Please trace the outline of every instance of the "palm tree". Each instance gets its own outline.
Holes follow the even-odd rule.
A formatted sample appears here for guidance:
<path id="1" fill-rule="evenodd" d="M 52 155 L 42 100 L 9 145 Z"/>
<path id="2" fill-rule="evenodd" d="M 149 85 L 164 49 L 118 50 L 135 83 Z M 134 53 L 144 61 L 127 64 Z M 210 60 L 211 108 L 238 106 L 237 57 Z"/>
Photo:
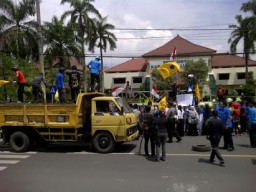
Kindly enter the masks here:
<path id="1" fill-rule="evenodd" d="M 36 26 L 36 22 L 29 20 L 29 16 L 33 16 L 35 13 L 35 4 L 33 0 L 24 0 L 20 2 L 16 5 L 15 3 L 10 0 L 0 0 L 0 28 L 2 31 L 0 37 L 0 41 L 2 45 L 2 50 L 8 54 L 16 57 L 17 58 L 23 58 L 31 60 L 38 58 L 38 52 L 37 35 L 34 29 Z"/>
<path id="2" fill-rule="evenodd" d="M 81 44 L 82 49 L 83 65 L 84 63 L 83 71 L 84 87 L 84 91 L 88 90 L 87 89 L 86 79 L 85 52 L 85 47 L 84 49 L 85 44 L 89 42 L 92 35 L 92 31 L 93 21 L 90 16 L 91 15 L 99 15 L 99 14 L 98 10 L 90 3 L 94 1 L 92 0 L 62 0 L 60 4 L 69 3 L 73 9 L 69 11 L 64 12 L 62 18 L 67 18 L 69 15 L 71 18 L 71 22 L 76 26 L 77 32 L 77 39 L 80 44 Z"/>
<path id="3" fill-rule="evenodd" d="M 102 66 L 102 71 L 104 66 L 103 61 L 103 54 L 102 52 L 104 49 L 105 53 L 108 47 L 109 47 L 110 50 L 114 50 L 116 47 L 116 43 L 117 39 L 113 33 L 111 32 L 109 32 L 115 28 L 114 25 L 107 23 L 107 17 L 102 18 L 100 15 L 98 19 L 94 19 L 94 28 L 95 32 L 94 32 L 91 40 L 89 43 L 89 51 L 95 52 L 94 51 L 95 46 L 96 46 L 100 49 L 100 53 Z M 103 72 L 101 75 L 101 87 L 104 88 L 103 82 Z"/>
<path id="4" fill-rule="evenodd" d="M 80 48 L 76 43 L 75 41 L 75 37 L 73 34 L 73 28 L 71 24 L 69 22 L 66 27 L 65 25 L 64 27 L 64 21 L 61 19 L 60 21 L 55 15 L 52 20 L 52 22 L 45 22 L 43 28 L 43 33 L 45 38 L 44 40 L 47 47 L 46 49 L 46 53 L 47 59 L 52 61 L 54 60 L 58 60 L 59 62 L 59 67 L 70 67 L 70 57 L 71 55 L 75 57 L 76 59 L 80 60 L 80 55 L 81 57 L 82 52 Z"/>
<path id="5" fill-rule="evenodd" d="M 233 29 L 231 36 L 228 41 L 229 44 L 230 42 L 230 48 L 232 53 L 236 53 L 237 46 L 240 41 L 243 40 L 243 49 L 245 60 L 245 70 L 246 82 L 247 84 L 248 76 L 248 64 L 249 56 L 251 51 L 255 52 L 255 48 L 253 34 L 250 30 L 250 26 L 252 22 L 252 18 L 247 17 L 243 19 L 241 15 L 237 15 L 236 18 L 238 25 L 230 25 L 229 27 Z"/>

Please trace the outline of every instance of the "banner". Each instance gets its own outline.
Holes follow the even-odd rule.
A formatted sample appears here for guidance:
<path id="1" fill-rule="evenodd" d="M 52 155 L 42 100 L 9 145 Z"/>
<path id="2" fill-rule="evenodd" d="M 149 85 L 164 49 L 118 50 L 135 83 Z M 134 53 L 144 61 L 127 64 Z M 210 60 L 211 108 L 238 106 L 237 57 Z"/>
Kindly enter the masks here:
<path id="1" fill-rule="evenodd" d="M 177 104 L 183 106 L 189 106 L 193 105 L 193 94 L 181 94 L 176 96 Z"/>

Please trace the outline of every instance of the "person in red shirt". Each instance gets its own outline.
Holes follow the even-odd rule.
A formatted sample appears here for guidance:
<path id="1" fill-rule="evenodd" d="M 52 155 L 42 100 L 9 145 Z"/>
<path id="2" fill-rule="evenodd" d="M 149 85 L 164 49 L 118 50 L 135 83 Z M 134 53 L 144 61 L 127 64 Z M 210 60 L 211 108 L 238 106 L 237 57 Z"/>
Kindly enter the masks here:
<path id="1" fill-rule="evenodd" d="M 23 97 L 24 89 L 26 82 L 26 80 L 22 72 L 16 67 L 12 67 L 12 69 L 10 69 L 16 73 L 17 82 L 18 86 L 18 103 L 22 103 L 23 101 Z"/>

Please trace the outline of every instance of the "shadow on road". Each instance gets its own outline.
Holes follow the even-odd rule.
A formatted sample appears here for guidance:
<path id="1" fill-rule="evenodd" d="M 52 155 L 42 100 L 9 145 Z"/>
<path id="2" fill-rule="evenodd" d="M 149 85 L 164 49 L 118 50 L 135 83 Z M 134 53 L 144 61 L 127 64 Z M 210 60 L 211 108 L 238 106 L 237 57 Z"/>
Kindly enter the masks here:
<path id="1" fill-rule="evenodd" d="M 219 162 L 218 164 L 215 162 L 212 163 L 208 160 L 210 159 L 199 158 L 198 162 L 201 163 L 205 163 L 213 165 L 220 166 Z"/>
<path id="2" fill-rule="evenodd" d="M 238 146 L 246 148 L 250 148 L 250 145 L 244 144 L 237 144 L 237 146 Z"/>
<path id="3" fill-rule="evenodd" d="M 251 159 L 252 164 L 255 165 L 256 165 L 256 159 Z"/>

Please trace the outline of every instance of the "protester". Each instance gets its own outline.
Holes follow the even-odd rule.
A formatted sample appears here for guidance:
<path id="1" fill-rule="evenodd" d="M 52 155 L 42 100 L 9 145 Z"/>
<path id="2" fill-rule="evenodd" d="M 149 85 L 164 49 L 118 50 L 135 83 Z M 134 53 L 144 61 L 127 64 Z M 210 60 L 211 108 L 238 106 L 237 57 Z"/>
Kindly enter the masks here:
<path id="1" fill-rule="evenodd" d="M 240 112 L 239 105 L 235 104 L 233 105 L 232 116 L 232 124 L 233 128 L 232 126 L 234 133 L 235 131 L 235 135 L 239 134 L 240 136 L 241 134 L 241 129 L 239 128 L 240 116 Z"/>
<path id="2" fill-rule="evenodd" d="M 254 148 L 256 148 L 256 107 L 254 102 L 251 102 L 250 105 L 249 115 L 250 119 L 249 118 L 250 125 L 249 134 L 251 147 Z"/>
<path id="3" fill-rule="evenodd" d="M 175 102 L 176 100 L 176 98 L 179 88 L 175 80 L 172 86 L 172 97 Z"/>
<path id="4" fill-rule="evenodd" d="M 201 105 L 197 108 L 199 119 L 197 124 L 198 134 L 201 135 L 202 135 L 202 129 L 204 120 L 203 117 L 203 106 Z"/>
<path id="5" fill-rule="evenodd" d="M 26 83 L 26 80 L 22 72 L 16 67 L 12 67 L 12 69 L 10 69 L 16 73 L 16 82 L 18 86 L 18 92 L 17 90 L 18 99 L 18 103 L 22 103 L 24 100 L 23 96 L 24 92 L 24 88 Z"/>
<path id="6" fill-rule="evenodd" d="M 130 85 L 129 81 L 127 81 L 125 87 L 124 88 L 126 96 L 127 99 L 131 99 L 132 89 L 131 85 Z"/>
<path id="7" fill-rule="evenodd" d="M 157 133 L 156 140 L 156 161 L 160 161 L 160 159 L 163 161 L 167 160 L 166 159 L 166 145 L 167 137 L 168 133 L 167 132 L 168 122 L 163 112 L 159 110 L 159 116 L 154 118 L 154 122 L 153 127 L 155 127 Z M 162 154 L 161 159 L 160 156 L 160 147 L 162 147 Z"/>
<path id="8" fill-rule="evenodd" d="M 59 102 L 61 103 L 65 103 L 66 101 L 65 85 L 64 80 L 64 74 L 65 68 L 61 67 L 60 66 L 59 71 L 56 76 L 56 84 L 58 92 L 59 98 Z"/>
<path id="9" fill-rule="evenodd" d="M 71 98 L 73 103 L 76 103 L 76 100 L 78 95 L 80 91 L 80 74 L 77 70 L 77 68 L 74 64 L 71 68 L 73 70 L 70 72 L 65 73 L 68 75 L 69 79 L 69 84 L 71 91 Z"/>
<path id="10" fill-rule="evenodd" d="M 100 76 L 101 70 L 102 69 L 101 66 L 100 60 L 102 59 L 98 56 L 94 58 L 96 59 L 91 61 L 90 62 L 88 65 L 89 70 L 90 68 L 91 80 L 91 84 L 90 82 L 91 88 L 90 86 L 90 91 L 93 92 L 95 91 L 95 86 L 94 84 L 96 79 L 97 87 L 97 89 L 99 93 L 101 88 L 100 85 Z"/>
<path id="11" fill-rule="evenodd" d="M 249 109 L 248 102 L 241 102 L 240 113 L 240 119 L 241 133 L 243 134 L 247 133 L 246 132 L 249 128 Z"/>
<path id="12" fill-rule="evenodd" d="M 209 162 L 213 163 L 214 161 L 215 156 L 217 157 L 220 162 L 220 165 L 223 166 L 224 166 L 224 160 L 221 155 L 219 151 L 218 150 L 218 146 L 222 136 L 223 135 L 224 127 L 221 120 L 219 119 L 218 118 L 218 112 L 215 110 L 212 111 L 212 116 L 207 122 L 208 129 L 207 133 L 207 137 L 210 141 L 212 149 Z"/>
<path id="13" fill-rule="evenodd" d="M 190 106 L 189 110 L 188 111 L 188 134 L 186 135 L 191 136 L 196 136 L 198 135 L 197 126 L 197 125 L 199 118 L 198 114 L 193 106 Z"/>
<path id="14" fill-rule="evenodd" d="M 205 135 L 207 134 L 206 129 L 207 131 L 206 126 L 207 125 L 205 125 L 207 120 L 211 117 L 211 109 L 208 104 L 206 104 L 203 110 L 203 122 L 202 133 L 200 134 Z"/>
<path id="15" fill-rule="evenodd" d="M 171 102 L 169 102 L 168 105 L 169 108 L 166 114 L 166 117 L 168 121 L 168 138 L 169 138 L 168 142 L 171 143 L 173 142 L 173 137 L 176 137 L 178 143 L 179 142 L 182 140 L 176 129 L 177 114 L 178 114 L 176 109 L 173 103 Z"/>
<path id="16" fill-rule="evenodd" d="M 33 79 L 32 86 L 32 90 L 35 104 L 37 102 L 43 102 L 45 97 L 44 98 L 45 90 L 43 90 L 43 85 L 45 89 L 46 83 L 46 82 L 43 76 L 43 73 L 39 73 L 38 76 L 37 76 Z"/>
<path id="17" fill-rule="evenodd" d="M 138 106 L 139 105 L 135 104 L 133 106 L 133 111 L 135 114 L 138 120 L 137 127 L 136 125 L 138 132 L 139 130 L 140 136 L 142 133 L 142 131 L 140 127 L 140 123 L 142 122 L 142 114 L 140 110 L 139 111 Z"/>
<path id="18" fill-rule="evenodd" d="M 177 130 L 178 132 L 181 137 L 185 136 L 184 135 L 184 113 L 183 109 L 181 105 L 179 105 L 178 108 L 178 113 L 177 117 L 178 115 Z"/>
<path id="19" fill-rule="evenodd" d="M 145 112 L 142 116 L 142 121 L 140 127 L 142 128 L 144 136 L 145 141 L 144 143 L 144 147 L 145 155 L 148 156 L 149 156 L 148 147 L 149 140 L 150 140 L 151 146 L 151 156 L 155 156 L 155 137 L 153 129 L 153 115 L 149 112 L 151 111 L 151 107 L 150 106 L 146 106 L 145 108 Z"/>
<path id="20" fill-rule="evenodd" d="M 229 151 L 233 151 L 234 149 L 233 141 L 232 136 L 232 126 L 230 110 L 227 108 L 227 104 L 226 101 L 221 101 L 220 103 L 220 107 L 218 109 L 218 116 L 222 122 L 223 126 L 225 127 L 224 132 L 224 146 L 221 148 L 225 149 L 228 149 Z"/>

